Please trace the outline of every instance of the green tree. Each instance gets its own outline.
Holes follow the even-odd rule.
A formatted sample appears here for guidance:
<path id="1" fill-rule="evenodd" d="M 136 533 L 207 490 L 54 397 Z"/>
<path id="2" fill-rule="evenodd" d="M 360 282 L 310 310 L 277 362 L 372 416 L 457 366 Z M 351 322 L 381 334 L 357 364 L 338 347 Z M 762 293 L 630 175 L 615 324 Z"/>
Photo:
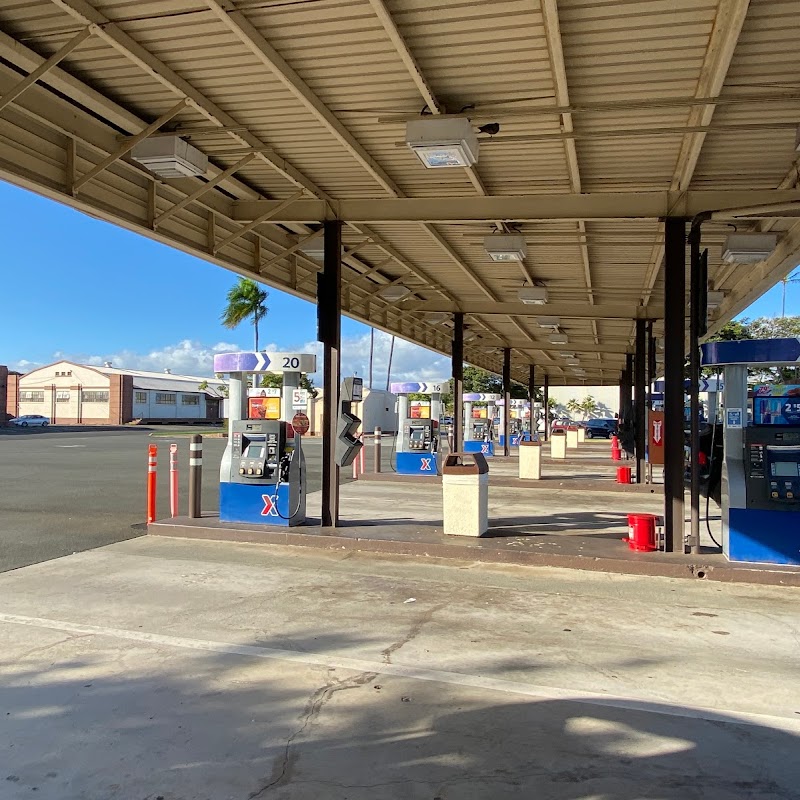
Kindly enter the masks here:
<path id="1" fill-rule="evenodd" d="M 479 367 L 464 365 L 464 393 L 488 393 L 503 394 L 503 384 L 501 378 Z M 512 380 L 510 394 L 513 399 L 528 399 L 527 387 Z"/>
<path id="2" fill-rule="evenodd" d="M 800 336 L 800 316 L 788 317 L 762 317 L 751 321 L 746 318 L 729 322 L 707 341 L 735 341 L 749 339 L 788 338 Z M 754 376 L 758 381 L 788 383 L 800 382 L 797 368 L 791 367 L 777 367 L 754 371 Z M 718 370 L 714 367 L 701 369 L 701 377 L 709 377 L 717 374 Z M 688 361 L 686 376 L 688 377 Z"/>
<path id="3" fill-rule="evenodd" d="M 245 320 L 253 319 L 255 350 L 259 351 L 259 322 L 269 313 L 265 302 L 269 294 L 254 281 L 241 277 L 238 282 L 227 292 L 227 304 L 221 316 L 221 322 L 226 328 L 233 329 L 237 327 Z"/>
<path id="4" fill-rule="evenodd" d="M 227 384 L 224 384 L 214 389 L 222 396 L 226 398 L 229 396 L 229 388 Z M 202 380 L 198 386 L 198 390 L 203 391 L 207 390 L 209 388 L 209 384 L 208 380 Z M 220 380 L 222 380 L 222 375 L 215 376 Z"/>
<path id="5" fill-rule="evenodd" d="M 567 402 L 565 407 L 571 414 L 575 414 L 581 410 L 581 404 L 574 398 L 570 398 Z"/>
<path id="6" fill-rule="evenodd" d="M 587 395 L 578 405 L 586 420 L 597 411 L 598 406 L 597 402 L 591 395 Z"/>

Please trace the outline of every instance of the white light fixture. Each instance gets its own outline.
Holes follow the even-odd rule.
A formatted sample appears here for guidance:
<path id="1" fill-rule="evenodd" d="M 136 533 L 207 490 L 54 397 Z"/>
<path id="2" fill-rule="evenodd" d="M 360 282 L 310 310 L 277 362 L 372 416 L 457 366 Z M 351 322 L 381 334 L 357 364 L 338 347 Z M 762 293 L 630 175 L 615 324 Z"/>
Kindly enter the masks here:
<path id="1" fill-rule="evenodd" d="M 429 314 L 425 316 L 425 321 L 433 325 L 439 325 L 444 323 L 450 320 L 451 315 L 445 312 L 434 312 Z"/>
<path id="2" fill-rule="evenodd" d="M 479 142 L 469 120 L 462 117 L 426 117 L 407 122 L 406 130 L 406 143 L 417 156 L 426 168 L 468 167 L 477 163 L 479 151 Z"/>
<path id="3" fill-rule="evenodd" d="M 518 289 L 518 298 L 521 303 L 528 305 L 542 305 L 547 303 L 548 297 L 547 289 L 544 287 L 531 286 L 531 287 L 526 286 Z"/>
<path id="4" fill-rule="evenodd" d="M 722 291 L 709 291 L 707 294 L 707 309 L 716 309 L 720 307 L 725 297 L 725 293 Z"/>
<path id="5" fill-rule="evenodd" d="M 578 359 L 572 358 L 574 359 L 567 359 L 565 363 L 569 366 L 579 366 L 579 362 L 580 363 Z"/>
<path id="6" fill-rule="evenodd" d="M 560 325 L 560 317 L 550 316 L 546 317 L 537 317 L 536 320 L 537 325 L 541 328 L 556 331 Z"/>
<path id="7" fill-rule="evenodd" d="M 567 344 L 569 340 L 567 334 L 556 333 L 549 336 L 550 343 L 555 344 Z"/>
<path id="8" fill-rule="evenodd" d="M 148 138 L 135 145 L 131 151 L 131 158 L 158 176 L 164 178 L 194 177 L 204 175 L 208 169 L 208 157 L 184 139 L 175 136 Z"/>
<path id="9" fill-rule="evenodd" d="M 411 292 L 411 290 L 404 286 L 397 284 L 388 286 L 378 289 L 378 293 L 381 297 L 389 302 L 397 302 L 408 296 Z"/>
<path id="10" fill-rule="evenodd" d="M 574 353 L 562 352 L 558 353 L 559 356 L 565 359 L 573 359 L 576 357 Z"/>
<path id="11" fill-rule="evenodd" d="M 484 238 L 484 248 L 489 256 L 493 261 L 502 262 L 514 261 L 521 262 L 527 257 L 527 245 L 523 236 L 514 234 L 494 234 Z"/>
<path id="12" fill-rule="evenodd" d="M 728 236 L 723 247 L 723 260 L 730 263 L 750 264 L 762 262 L 772 253 L 776 246 L 778 238 L 777 234 L 765 233 L 737 233 Z"/>

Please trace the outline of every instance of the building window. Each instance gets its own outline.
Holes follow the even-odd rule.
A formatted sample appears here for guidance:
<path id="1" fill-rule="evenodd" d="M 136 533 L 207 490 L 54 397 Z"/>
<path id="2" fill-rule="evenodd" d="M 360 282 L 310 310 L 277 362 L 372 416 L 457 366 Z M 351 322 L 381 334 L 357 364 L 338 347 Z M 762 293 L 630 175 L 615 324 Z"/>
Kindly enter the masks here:
<path id="1" fill-rule="evenodd" d="M 81 398 L 83 403 L 107 403 L 109 400 L 109 391 L 93 391 L 82 391 Z"/>
<path id="2" fill-rule="evenodd" d="M 199 396 L 192 394 L 183 394 L 181 400 L 182 405 L 190 405 L 195 406 L 199 405 Z"/>
<path id="3" fill-rule="evenodd" d="M 137 404 L 147 404 L 148 400 L 147 399 L 147 392 L 143 391 L 135 391 L 135 397 L 134 402 Z"/>
<path id="4" fill-rule="evenodd" d="M 70 390 L 56 390 L 56 402 L 69 402 L 70 398 Z"/>
<path id="5" fill-rule="evenodd" d="M 166 404 L 175 405 L 176 403 L 177 393 L 156 393 L 156 404 Z"/>
<path id="6" fill-rule="evenodd" d="M 30 390 L 25 391 L 20 391 L 19 396 L 19 402 L 30 402 L 35 403 L 44 402 L 44 390 L 38 390 L 34 391 Z"/>

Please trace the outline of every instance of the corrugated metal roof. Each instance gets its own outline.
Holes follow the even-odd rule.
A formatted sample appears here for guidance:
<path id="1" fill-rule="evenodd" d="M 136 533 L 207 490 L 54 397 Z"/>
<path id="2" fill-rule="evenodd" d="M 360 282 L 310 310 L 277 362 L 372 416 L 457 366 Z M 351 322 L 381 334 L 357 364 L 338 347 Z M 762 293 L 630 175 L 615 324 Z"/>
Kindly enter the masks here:
<path id="1" fill-rule="evenodd" d="M 259 0 L 10 0 L 0 5 L 0 97 L 85 28 L 92 33 L 0 113 L 0 173 L 8 178 L 306 298 L 314 299 L 317 264 L 300 253 L 280 254 L 313 229 L 307 224 L 264 221 L 222 246 L 240 228 L 231 211 L 233 200 L 288 199 L 303 188 L 306 196 L 330 200 L 548 194 L 795 188 L 797 184 L 794 139 L 800 101 L 797 0 L 495 0 L 305 0 L 290 3 Z M 485 303 L 513 302 L 524 281 L 546 284 L 551 303 L 574 308 L 622 303 L 663 307 L 663 224 L 657 219 L 518 221 L 513 218 L 479 223 L 353 222 L 344 228 L 345 260 L 345 310 L 354 317 L 448 353 L 451 330 L 428 322 L 420 303 L 445 303 L 467 311 L 467 324 L 479 335 L 466 346 L 471 362 L 499 369 L 498 347 L 512 346 L 515 376 L 524 379 L 532 361 L 555 382 L 571 379 L 533 318 L 547 312 L 496 314 Z M 250 156 L 233 175 L 176 211 L 174 205 L 203 187 L 200 179 L 158 181 L 125 158 L 113 162 L 74 193 L 69 186 L 132 136 L 182 99 L 189 100 L 162 128 L 178 129 L 211 158 L 208 180 Z M 474 124 L 501 123 L 496 137 L 482 136 L 480 160 L 472 170 L 425 170 L 404 144 L 405 120 L 442 111 L 469 116 Z M 726 292 L 723 320 L 786 272 L 800 231 L 790 217 L 739 223 L 741 230 L 775 230 L 785 247 L 761 267 L 725 265 L 720 258 L 725 224 L 705 225 L 712 287 Z M 598 312 L 593 319 L 584 312 L 561 320 L 591 383 L 616 381 L 632 343 L 633 324 Z M 481 239 L 501 222 L 525 235 L 529 254 L 523 267 L 491 263 L 483 251 Z M 406 304 L 386 303 L 376 292 L 392 280 L 414 291 Z"/>

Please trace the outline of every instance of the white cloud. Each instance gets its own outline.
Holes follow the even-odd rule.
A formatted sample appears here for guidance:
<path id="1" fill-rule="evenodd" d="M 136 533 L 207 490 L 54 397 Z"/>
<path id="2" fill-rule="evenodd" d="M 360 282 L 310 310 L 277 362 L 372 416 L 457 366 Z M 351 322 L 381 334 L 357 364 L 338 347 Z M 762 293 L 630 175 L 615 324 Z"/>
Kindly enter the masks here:
<path id="1" fill-rule="evenodd" d="M 225 342 L 210 344 L 188 339 L 143 353 L 127 349 L 116 352 L 104 352 L 92 354 L 57 352 L 46 363 L 50 363 L 63 359 L 83 364 L 101 366 L 108 360 L 114 367 L 162 372 L 168 368 L 174 374 L 213 376 L 213 358 L 216 353 L 237 351 L 237 345 Z M 398 338 L 395 342 L 392 358 L 391 381 L 446 379 L 450 373 L 450 359 Z M 368 382 L 370 337 L 367 332 L 363 336 L 344 339 L 342 343 L 342 375 L 358 375 Z M 375 330 L 373 361 L 373 384 L 376 389 L 384 388 L 386 384 L 391 336 Z M 322 382 L 322 344 L 312 341 L 291 346 L 269 343 L 263 349 L 273 352 L 292 352 L 313 353 L 317 355 L 318 372 L 313 376 L 317 386 Z M 43 364 L 23 359 L 8 365 L 10 369 L 27 372 Z"/>

